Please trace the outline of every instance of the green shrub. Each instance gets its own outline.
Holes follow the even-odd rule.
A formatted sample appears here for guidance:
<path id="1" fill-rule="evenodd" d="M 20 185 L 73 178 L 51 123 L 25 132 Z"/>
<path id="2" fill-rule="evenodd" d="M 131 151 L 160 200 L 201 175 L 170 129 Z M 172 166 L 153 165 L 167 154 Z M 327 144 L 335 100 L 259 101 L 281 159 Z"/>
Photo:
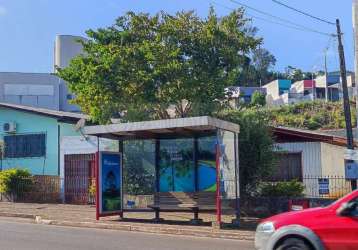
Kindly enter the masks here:
<path id="1" fill-rule="evenodd" d="M 0 172 L 0 193 L 4 193 L 13 195 L 17 195 L 21 193 L 30 191 L 32 187 L 33 183 L 32 177 L 29 171 L 24 169 L 13 168 L 11 169 L 4 170 Z"/>
<path id="2" fill-rule="evenodd" d="M 260 192 L 261 196 L 266 197 L 299 197 L 303 196 L 304 187 L 303 183 L 300 182 L 296 180 L 292 180 L 292 181 L 281 182 L 267 183 L 262 184 L 260 188 Z"/>

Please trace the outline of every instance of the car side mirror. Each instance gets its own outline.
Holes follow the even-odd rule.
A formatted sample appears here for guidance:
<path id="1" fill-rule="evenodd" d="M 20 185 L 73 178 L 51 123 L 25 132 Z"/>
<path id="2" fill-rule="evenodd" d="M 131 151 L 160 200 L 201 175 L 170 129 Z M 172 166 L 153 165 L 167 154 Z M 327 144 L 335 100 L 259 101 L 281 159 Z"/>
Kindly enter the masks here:
<path id="1" fill-rule="evenodd" d="M 357 204 L 354 203 L 343 203 L 337 210 L 337 215 L 342 216 L 347 216 L 351 215 L 351 212 L 355 209 L 355 205 Z"/>

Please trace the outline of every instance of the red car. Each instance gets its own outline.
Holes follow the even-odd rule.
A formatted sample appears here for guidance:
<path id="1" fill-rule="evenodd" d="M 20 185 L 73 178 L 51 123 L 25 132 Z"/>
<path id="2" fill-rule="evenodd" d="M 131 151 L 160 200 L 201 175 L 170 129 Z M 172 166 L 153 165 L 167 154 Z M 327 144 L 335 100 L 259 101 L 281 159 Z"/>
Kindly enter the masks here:
<path id="1" fill-rule="evenodd" d="M 314 250 L 328 249 L 331 250 L 358 250 L 358 189 L 330 205 L 323 208 L 314 208 L 280 214 L 263 220 L 257 227 L 255 239 L 255 248 L 262 250 L 285 250 L 291 249 Z"/>

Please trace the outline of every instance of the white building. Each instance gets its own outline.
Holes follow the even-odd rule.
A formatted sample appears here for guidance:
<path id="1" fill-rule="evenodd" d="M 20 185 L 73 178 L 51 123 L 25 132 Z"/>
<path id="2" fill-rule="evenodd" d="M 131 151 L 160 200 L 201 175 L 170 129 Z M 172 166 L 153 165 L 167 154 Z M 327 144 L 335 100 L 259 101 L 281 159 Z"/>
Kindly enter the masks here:
<path id="1" fill-rule="evenodd" d="M 312 131 L 300 129 L 283 127 L 278 127 L 273 129 L 273 133 L 275 138 L 279 159 L 279 169 L 277 175 L 277 180 L 288 180 L 297 179 L 302 181 L 305 187 L 305 195 L 308 197 L 315 197 L 336 198 L 352 191 L 351 182 L 345 179 L 345 164 L 346 138 L 335 132 L 329 131 Z M 320 182 L 326 182 L 329 178 L 325 191 L 320 186 Z"/>

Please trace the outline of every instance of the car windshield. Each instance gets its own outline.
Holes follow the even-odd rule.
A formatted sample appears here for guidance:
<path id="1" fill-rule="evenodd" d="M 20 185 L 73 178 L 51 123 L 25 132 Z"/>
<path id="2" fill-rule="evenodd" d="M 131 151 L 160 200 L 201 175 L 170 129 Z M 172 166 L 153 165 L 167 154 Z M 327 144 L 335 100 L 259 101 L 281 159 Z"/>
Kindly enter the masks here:
<path id="1" fill-rule="evenodd" d="M 356 197 L 356 199 L 355 197 L 352 201 L 348 202 L 354 204 L 352 205 L 353 207 L 351 214 L 352 216 L 357 217 L 358 217 L 358 197 Z"/>

